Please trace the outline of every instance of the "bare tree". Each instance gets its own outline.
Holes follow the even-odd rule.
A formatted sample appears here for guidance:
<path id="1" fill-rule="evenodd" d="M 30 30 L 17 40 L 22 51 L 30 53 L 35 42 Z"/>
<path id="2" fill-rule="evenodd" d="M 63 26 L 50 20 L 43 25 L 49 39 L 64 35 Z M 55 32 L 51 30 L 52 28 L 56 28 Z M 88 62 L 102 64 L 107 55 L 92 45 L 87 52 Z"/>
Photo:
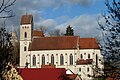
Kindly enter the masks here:
<path id="1" fill-rule="evenodd" d="M 41 26 L 37 28 L 35 28 L 43 32 L 44 33 L 49 29 L 45 26 Z"/>
<path id="2" fill-rule="evenodd" d="M 11 35 L 7 32 L 5 26 L 5 22 L 0 29 L 0 80 L 2 77 L 2 73 L 5 69 L 5 67 L 9 61 L 10 63 L 14 62 L 13 57 L 12 50 L 13 52 L 14 48 L 11 42 L 10 43 L 10 39 Z"/>
<path id="3" fill-rule="evenodd" d="M 63 36 L 65 34 L 61 32 L 60 29 L 55 29 L 47 33 L 51 36 Z"/>
<path id="4" fill-rule="evenodd" d="M 13 12 L 10 8 L 13 4 L 14 6 L 14 4 L 16 0 L 1 0 L 0 3 L 0 14 L 1 14 L 0 18 L 9 18 L 14 16 Z M 5 15 L 2 15 L 3 14 Z"/>
<path id="5" fill-rule="evenodd" d="M 11 35 L 6 31 L 5 24 L 5 22 L 4 22 L 0 29 L 0 80 L 3 80 L 2 74 L 3 76 L 2 72 L 5 71 L 5 68 L 9 62 L 12 63 L 13 61 L 12 56 L 13 58 L 12 51 L 14 50 L 14 46 L 13 48 L 11 41 L 10 43 L 10 39 Z M 13 5 L 14 5 L 14 4 L 16 0 L 0 0 L 0 18 L 9 18 L 14 16 L 12 9 L 9 8 Z"/>
<path id="6" fill-rule="evenodd" d="M 105 68 L 106 68 L 105 70 L 106 76 L 110 76 L 112 74 L 117 75 L 113 77 L 114 76 L 112 76 L 114 80 L 119 80 L 120 78 L 120 0 L 111 0 L 113 1 L 106 0 L 105 5 L 106 3 L 107 11 L 108 12 L 106 16 L 105 13 L 103 16 L 105 20 L 105 25 L 101 24 L 98 21 L 101 30 L 103 34 L 104 38 L 103 39 L 104 43 L 101 43 L 101 46 L 103 53 L 105 64 Z"/>

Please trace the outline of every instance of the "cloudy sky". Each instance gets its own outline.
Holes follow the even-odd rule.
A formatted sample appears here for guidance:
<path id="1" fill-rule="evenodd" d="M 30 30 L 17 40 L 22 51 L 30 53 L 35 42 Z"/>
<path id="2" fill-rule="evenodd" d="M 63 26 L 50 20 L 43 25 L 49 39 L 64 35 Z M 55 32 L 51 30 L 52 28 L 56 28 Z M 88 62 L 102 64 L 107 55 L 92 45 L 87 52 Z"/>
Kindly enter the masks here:
<path id="1" fill-rule="evenodd" d="M 82 37 L 96 37 L 100 36 L 99 30 L 96 29 L 99 28 L 98 23 L 97 25 L 97 20 L 106 9 L 104 2 L 106 1 L 102 0 L 17 0 L 15 3 L 15 5 L 11 7 L 15 15 L 15 17 L 11 18 L 6 20 L 6 23 L 10 25 L 9 26 L 10 30 L 13 24 L 14 26 L 14 28 L 19 28 L 20 24 L 20 17 L 25 14 L 32 14 L 34 17 L 34 27 L 36 28 L 40 26 L 45 26 L 49 29 L 47 30 L 59 29 L 62 31 L 60 32 L 65 32 L 66 27 L 69 25 L 71 25 L 73 27 L 75 35 L 78 35 Z"/>

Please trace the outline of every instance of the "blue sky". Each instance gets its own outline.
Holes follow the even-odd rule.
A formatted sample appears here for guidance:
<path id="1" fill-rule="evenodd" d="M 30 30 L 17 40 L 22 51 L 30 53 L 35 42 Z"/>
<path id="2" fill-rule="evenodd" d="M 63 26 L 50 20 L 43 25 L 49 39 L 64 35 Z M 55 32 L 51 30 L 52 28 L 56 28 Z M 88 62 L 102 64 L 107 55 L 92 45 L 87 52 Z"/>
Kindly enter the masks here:
<path id="1" fill-rule="evenodd" d="M 102 13 L 106 11 L 105 3 L 104 5 L 105 0 L 30 0 L 17 0 L 14 6 L 10 7 L 13 9 L 15 15 L 16 16 L 12 18 L 7 20 L 7 24 L 8 23 L 10 27 L 9 27 L 10 29 L 13 24 L 15 29 L 16 29 L 20 27 L 20 20 L 21 16 L 25 14 L 27 11 L 27 14 L 32 14 L 34 17 L 34 27 L 37 28 L 41 26 L 46 26 L 48 28 L 48 32 L 56 29 L 60 29 L 61 32 L 65 33 L 65 31 L 67 26 L 70 25 L 73 27 L 75 35 L 79 35 L 81 37 L 96 37 L 100 36 L 100 31 L 96 29 L 100 27 L 98 26 L 97 22 L 97 19 L 100 18 L 100 22 L 103 23 L 104 23 L 104 19 L 101 16 Z"/>
<path id="2" fill-rule="evenodd" d="M 62 6 L 56 9 L 52 8 L 54 7 L 46 8 L 42 9 L 43 13 L 44 12 L 46 13 L 42 15 L 44 16 L 42 17 L 47 18 L 55 18 L 59 16 L 68 16 L 72 18 L 75 16 L 79 16 L 81 14 L 88 14 L 92 15 L 93 14 L 97 14 L 102 13 L 105 9 L 105 7 L 104 0 L 99 0 L 95 2 L 95 3 L 84 6 L 83 4 L 83 6 L 78 4 L 74 5 L 70 5 Z"/>

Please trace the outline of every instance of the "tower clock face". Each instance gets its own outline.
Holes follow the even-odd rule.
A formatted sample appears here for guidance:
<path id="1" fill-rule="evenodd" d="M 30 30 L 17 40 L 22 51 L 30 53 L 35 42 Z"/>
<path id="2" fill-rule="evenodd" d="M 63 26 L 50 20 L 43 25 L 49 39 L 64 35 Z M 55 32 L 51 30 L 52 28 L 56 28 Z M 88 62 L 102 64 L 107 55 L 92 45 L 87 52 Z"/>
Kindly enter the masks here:
<path id="1" fill-rule="evenodd" d="M 27 42 L 25 40 L 24 44 L 27 45 Z"/>

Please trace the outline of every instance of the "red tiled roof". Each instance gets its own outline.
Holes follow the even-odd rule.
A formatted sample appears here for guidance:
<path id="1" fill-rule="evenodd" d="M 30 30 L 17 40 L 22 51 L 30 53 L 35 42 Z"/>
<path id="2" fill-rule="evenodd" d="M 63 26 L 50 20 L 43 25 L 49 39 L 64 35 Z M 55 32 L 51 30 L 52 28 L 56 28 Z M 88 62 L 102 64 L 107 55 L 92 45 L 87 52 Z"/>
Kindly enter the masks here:
<path id="1" fill-rule="evenodd" d="M 94 38 L 80 38 L 79 44 L 81 49 L 99 49 L 99 46 L 96 39 Z"/>
<path id="2" fill-rule="evenodd" d="M 33 20 L 33 16 L 31 15 L 22 15 L 21 20 L 21 25 L 24 24 L 31 24 Z"/>
<path id="3" fill-rule="evenodd" d="M 56 66 L 51 64 L 47 64 L 49 65 L 41 65 L 41 68 L 56 68 Z"/>
<path id="4" fill-rule="evenodd" d="M 87 64 L 91 64 L 93 61 L 93 59 L 89 59 L 83 60 L 85 59 L 79 59 L 81 60 L 77 60 L 76 64 L 79 65 Z"/>
<path id="5" fill-rule="evenodd" d="M 78 44 L 79 44 L 79 48 L 82 49 L 99 49 L 99 47 L 95 38 L 80 38 L 77 36 L 63 36 L 61 37 L 48 37 L 34 38 L 32 42 L 29 46 L 29 50 L 31 51 L 42 50 L 63 50 L 72 49 L 76 49 L 77 45 Z"/>
<path id="6" fill-rule="evenodd" d="M 77 43 L 76 44 L 77 37 L 75 36 L 71 36 L 67 37 L 69 36 L 65 36 L 63 37 L 48 37 L 34 38 L 32 42 L 29 47 L 29 50 L 33 51 L 36 50 L 56 50 L 67 49 L 71 49 L 75 48 Z"/>
<path id="7" fill-rule="evenodd" d="M 40 31 L 34 30 L 33 32 L 33 36 L 44 37 L 44 35 L 42 31 Z"/>
<path id="8" fill-rule="evenodd" d="M 62 77 L 59 76 L 65 75 L 66 77 L 66 72 L 65 74 L 66 70 L 63 68 L 21 68 L 23 69 L 19 69 L 19 71 L 18 71 L 21 76 L 23 79 L 24 80 L 63 80 Z"/>

